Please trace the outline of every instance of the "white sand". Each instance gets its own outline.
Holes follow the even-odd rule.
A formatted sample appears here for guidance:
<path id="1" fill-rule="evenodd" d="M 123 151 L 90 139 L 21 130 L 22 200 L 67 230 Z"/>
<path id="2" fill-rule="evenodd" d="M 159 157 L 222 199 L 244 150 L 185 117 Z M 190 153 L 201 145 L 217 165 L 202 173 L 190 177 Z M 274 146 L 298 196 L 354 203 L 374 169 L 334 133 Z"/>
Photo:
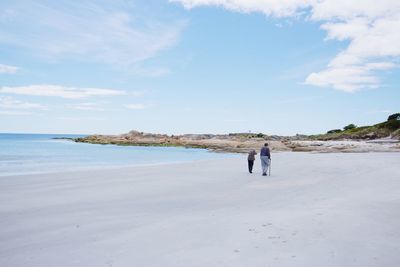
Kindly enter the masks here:
<path id="1" fill-rule="evenodd" d="M 252 175 L 246 173 L 246 161 L 237 159 L 96 171 L 11 177 L 0 177 L 0 267 L 6 267 L 89 267 L 112 266 L 135 267 L 154 266 L 158 267 L 263 266 L 325 266 L 360 266 L 400 267 L 400 153 L 336 154 L 274 153 L 272 177 L 261 177 L 259 169 L 259 161 L 255 162 L 256 173 Z"/>

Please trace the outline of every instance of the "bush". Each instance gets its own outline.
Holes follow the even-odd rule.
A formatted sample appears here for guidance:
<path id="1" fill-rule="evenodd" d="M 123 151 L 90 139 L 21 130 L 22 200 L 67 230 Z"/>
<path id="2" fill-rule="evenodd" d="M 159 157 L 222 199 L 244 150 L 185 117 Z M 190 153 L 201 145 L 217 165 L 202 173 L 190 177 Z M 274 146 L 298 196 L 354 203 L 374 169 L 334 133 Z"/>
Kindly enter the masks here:
<path id="1" fill-rule="evenodd" d="M 339 133 L 343 130 L 339 129 L 332 129 L 334 130 L 330 130 L 326 133 L 328 134 Z"/>
<path id="2" fill-rule="evenodd" d="M 354 124 L 350 124 L 348 125 L 343 128 L 345 131 L 348 130 L 354 129 L 358 127 Z"/>
<path id="3" fill-rule="evenodd" d="M 400 129 L 400 120 L 394 119 L 391 120 L 385 123 L 385 128 L 386 128 L 392 131 L 399 129 Z"/>
<path id="4" fill-rule="evenodd" d="M 396 119 L 400 118 L 400 113 L 396 113 L 391 115 L 390 115 L 387 120 L 389 121 L 392 120 L 398 120 Z"/>

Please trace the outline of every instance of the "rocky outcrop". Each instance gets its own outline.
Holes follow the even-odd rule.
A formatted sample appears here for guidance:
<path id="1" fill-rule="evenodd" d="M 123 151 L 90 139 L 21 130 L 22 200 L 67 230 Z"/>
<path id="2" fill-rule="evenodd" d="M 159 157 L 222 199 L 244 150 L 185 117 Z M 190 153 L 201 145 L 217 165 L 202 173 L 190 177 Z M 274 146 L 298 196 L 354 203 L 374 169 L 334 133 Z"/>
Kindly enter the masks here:
<path id="1" fill-rule="evenodd" d="M 400 151 L 400 144 L 398 140 L 388 138 L 371 141 L 359 140 L 315 140 L 302 135 L 297 135 L 292 137 L 272 136 L 265 136 L 259 138 L 260 134 L 255 135 L 245 134 L 214 135 L 210 134 L 195 134 L 175 135 L 155 134 L 136 131 L 132 131 L 128 133 L 119 135 L 92 135 L 82 138 L 77 138 L 73 140 L 77 142 L 100 144 L 129 145 L 136 146 L 174 146 L 192 148 L 202 148 L 214 151 L 243 153 L 253 149 L 257 150 L 264 145 L 267 141 L 273 151 L 315 152 L 369 152 Z"/>
<path id="2" fill-rule="evenodd" d="M 275 137 L 270 139 L 266 137 L 262 138 L 257 138 L 240 135 L 223 135 L 201 134 L 170 135 L 146 133 L 137 131 L 130 131 L 129 133 L 118 135 L 91 135 L 86 137 L 73 139 L 76 142 L 80 142 L 98 144 L 132 145 L 141 146 L 176 146 L 192 148 L 203 148 L 215 151 L 232 152 L 246 152 L 252 149 L 258 149 L 266 142 L 268 142 L 271 148 L 276 151 L 286 151 L 290 150 L 286 145 Z"/>

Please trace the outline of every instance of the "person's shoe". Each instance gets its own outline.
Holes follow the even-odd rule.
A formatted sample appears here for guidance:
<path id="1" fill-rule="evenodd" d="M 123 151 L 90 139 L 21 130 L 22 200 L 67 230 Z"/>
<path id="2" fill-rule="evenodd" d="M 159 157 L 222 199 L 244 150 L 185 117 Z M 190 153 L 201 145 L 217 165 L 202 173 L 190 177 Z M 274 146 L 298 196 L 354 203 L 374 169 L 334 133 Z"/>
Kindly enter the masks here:
<path id="1" fill-rule="evenodd" d="M 267 176 L 267 174 L 265 173 L 263 173 L 262 176 Z"/>

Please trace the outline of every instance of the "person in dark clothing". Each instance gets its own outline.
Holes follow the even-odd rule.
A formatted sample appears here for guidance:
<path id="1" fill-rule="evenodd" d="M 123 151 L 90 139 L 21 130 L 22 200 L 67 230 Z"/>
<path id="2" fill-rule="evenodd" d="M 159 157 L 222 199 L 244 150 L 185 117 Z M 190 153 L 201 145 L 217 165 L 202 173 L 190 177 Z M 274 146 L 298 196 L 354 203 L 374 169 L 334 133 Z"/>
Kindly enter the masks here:
<path id="1" fill-rule="evenodd" d="M 267 173 L 269 166 L 271 157 L 270 152 L 270 150 L 268 146 L 268 143 L 265 143 L 263 147 L 262 147 L 260 152 L 260 156 L 262 167 L 262 175 L 265 176 L 267 175 Z"/>
<path id="2" fill-rule="evenodd" d="M 255 159 L 255 155 L 257 155 L 257 152 L 255 150 L 251 150 L 248 154 L 248 167 L 249 173 L 252 173 L 254 163 Z"/>

